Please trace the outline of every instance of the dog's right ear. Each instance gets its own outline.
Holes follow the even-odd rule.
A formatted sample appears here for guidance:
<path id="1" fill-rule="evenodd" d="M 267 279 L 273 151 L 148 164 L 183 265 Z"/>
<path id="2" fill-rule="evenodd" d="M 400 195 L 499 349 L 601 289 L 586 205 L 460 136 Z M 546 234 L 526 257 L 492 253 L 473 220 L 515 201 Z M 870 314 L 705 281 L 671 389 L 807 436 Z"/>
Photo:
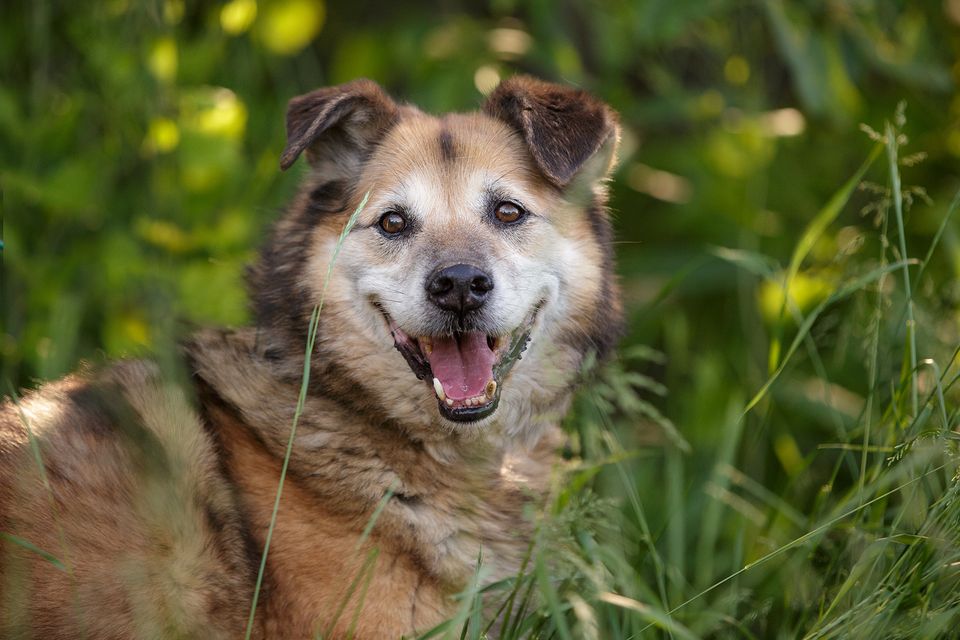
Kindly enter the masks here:
<path id="1" fill-rule="evenodd" d="M 561 189 L 579 191 L 592 189 L 593 185 L 606 177 L 612 168 L 618 146 L 620 129 L 616 113 L 604 103 L 581 90 L 520 75 L 504 80 L 489 96 L 483 107 L 484 112 L 509 124 L 523 137 L 537 166 L 550 183 Z"/>
<path id="2" fill-rule="evenodd" d="M 293 99 L 289 102 L 286 121 L 287 143 L 280 159 L 280 168 L 286 171 L 305 150 L 311 165 L 319 169 L 346 176 L 358 168 L 370 150 L 399 117 L 399 106 L 374 82 L 364 78 L 340 85 L 319 89 Z"/>

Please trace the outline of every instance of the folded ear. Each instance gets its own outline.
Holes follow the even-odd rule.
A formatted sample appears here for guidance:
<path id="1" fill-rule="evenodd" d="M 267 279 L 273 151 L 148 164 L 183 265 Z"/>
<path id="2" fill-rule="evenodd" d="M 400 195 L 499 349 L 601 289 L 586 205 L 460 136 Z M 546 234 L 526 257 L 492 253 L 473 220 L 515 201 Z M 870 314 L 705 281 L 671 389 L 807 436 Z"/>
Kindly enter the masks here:
<path id="1" fill-rule="evenodd" d="M 284 170 L 290 167 L 305 149 L 311 166 L 326 169 L 336 175 L 341 174 L 345 176 L 356 169 L 370 150 L 396 121 L 399 114 L 399 107 L 374 81 L 359 79 L 341 85 L 319 89 L 293 99 L 289 102 L 286 121 L 287 143 L 280 160 L 280 167 Z"/>
<path id="2" fill-rule="evenodd" d="M 575 179 L 577 183 L 591 184 L 606 177 L 612 167 L 619 139 L 619 125 L 616 113 L 605 104 L 584 91 L 543 81 L 527 76 L 514 76 L 502 82 L 489 97 L 483 107 L 484 112 L 509 124 L 522 135 L 543 175 L 555 186 L 565 190 Z"/>

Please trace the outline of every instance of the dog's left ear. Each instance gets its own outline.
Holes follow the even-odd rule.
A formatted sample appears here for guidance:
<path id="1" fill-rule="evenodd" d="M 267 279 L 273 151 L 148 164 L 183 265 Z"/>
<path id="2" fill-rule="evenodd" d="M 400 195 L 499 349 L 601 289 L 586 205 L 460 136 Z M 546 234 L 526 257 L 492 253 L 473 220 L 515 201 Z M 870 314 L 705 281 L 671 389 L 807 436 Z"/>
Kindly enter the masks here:
<path id="1" fill-rule="evenodd" d="M 522 135 L 538 167 L 548 181 L 561 189 L 567 189 L 573 182 L 589 186 L 606 177 L 613 165 L 619 140 L 619 125 L 616 113 L 604 103 L 582 90 L 546 82 L 527 76 L 514 76 L 502 82 L 489 97 L 483 107 L 484 112 L 509 124 Z"/>

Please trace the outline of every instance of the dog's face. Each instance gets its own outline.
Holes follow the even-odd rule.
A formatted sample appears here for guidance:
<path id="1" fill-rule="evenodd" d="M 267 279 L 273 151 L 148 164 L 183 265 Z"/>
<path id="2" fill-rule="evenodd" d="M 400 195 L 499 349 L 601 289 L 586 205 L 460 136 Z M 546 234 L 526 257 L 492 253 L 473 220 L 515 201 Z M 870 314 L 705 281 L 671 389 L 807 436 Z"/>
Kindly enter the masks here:
<path id="1" fill-rule="evenodd" d="M 539 398 L 539 411 L 549 407 L 550 397 L 565 389 L 587 350 L 605 348 L 620 314 L 609 259 L 609 233 L 600 184 L 611 164 L 618 134 L 615 117 L 608 108 L 582 92 L 525 78 L 504 83 L 490 98 L 483 113 L 434 117 L 394 103 L 374 84 L 363 81 L 316 92 L 293 100 L 288 118 L 289 143 L 283 162 L 287 166 L 305 149 L 314 168 L 298 210 L 314 208 L 315 223 L 298 225 L 303 253 L 295 284 L 313 304 L 324 298 L 319 355 L 337 360 L 390 415 L 408 424 L 417 413 L 429 424 L 482 425 L 496 418 L 503 397 L 515 405 Z M 324 286 L 342 227 L 365 196 L 366 201 L 344 239 L 324 294 Z M 306 308 L 291 300 L 301 319 Z M 291 235 L 280 224 L 277 236 Z"/>

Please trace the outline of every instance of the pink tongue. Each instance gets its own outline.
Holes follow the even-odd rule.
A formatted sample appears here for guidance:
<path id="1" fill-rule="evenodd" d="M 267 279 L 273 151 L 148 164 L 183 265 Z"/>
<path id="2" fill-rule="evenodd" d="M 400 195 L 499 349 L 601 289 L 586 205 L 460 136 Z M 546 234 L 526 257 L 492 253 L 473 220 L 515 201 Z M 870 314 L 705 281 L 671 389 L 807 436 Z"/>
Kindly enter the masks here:
<path id="1" fill-rule="evenodd" d="M 446 396 L 454 400 L 460 400 L 476 396 L 484 393 L 486 385 L 493 377 L 492 368 L 494 361 L 494 352 L 488 347 L 486 334 L 478 332 L 460 334 L 455 337 L 433 337 L 432 342 L 432 350 L 428 358 L 434 375 L 442 384 Z"/>

